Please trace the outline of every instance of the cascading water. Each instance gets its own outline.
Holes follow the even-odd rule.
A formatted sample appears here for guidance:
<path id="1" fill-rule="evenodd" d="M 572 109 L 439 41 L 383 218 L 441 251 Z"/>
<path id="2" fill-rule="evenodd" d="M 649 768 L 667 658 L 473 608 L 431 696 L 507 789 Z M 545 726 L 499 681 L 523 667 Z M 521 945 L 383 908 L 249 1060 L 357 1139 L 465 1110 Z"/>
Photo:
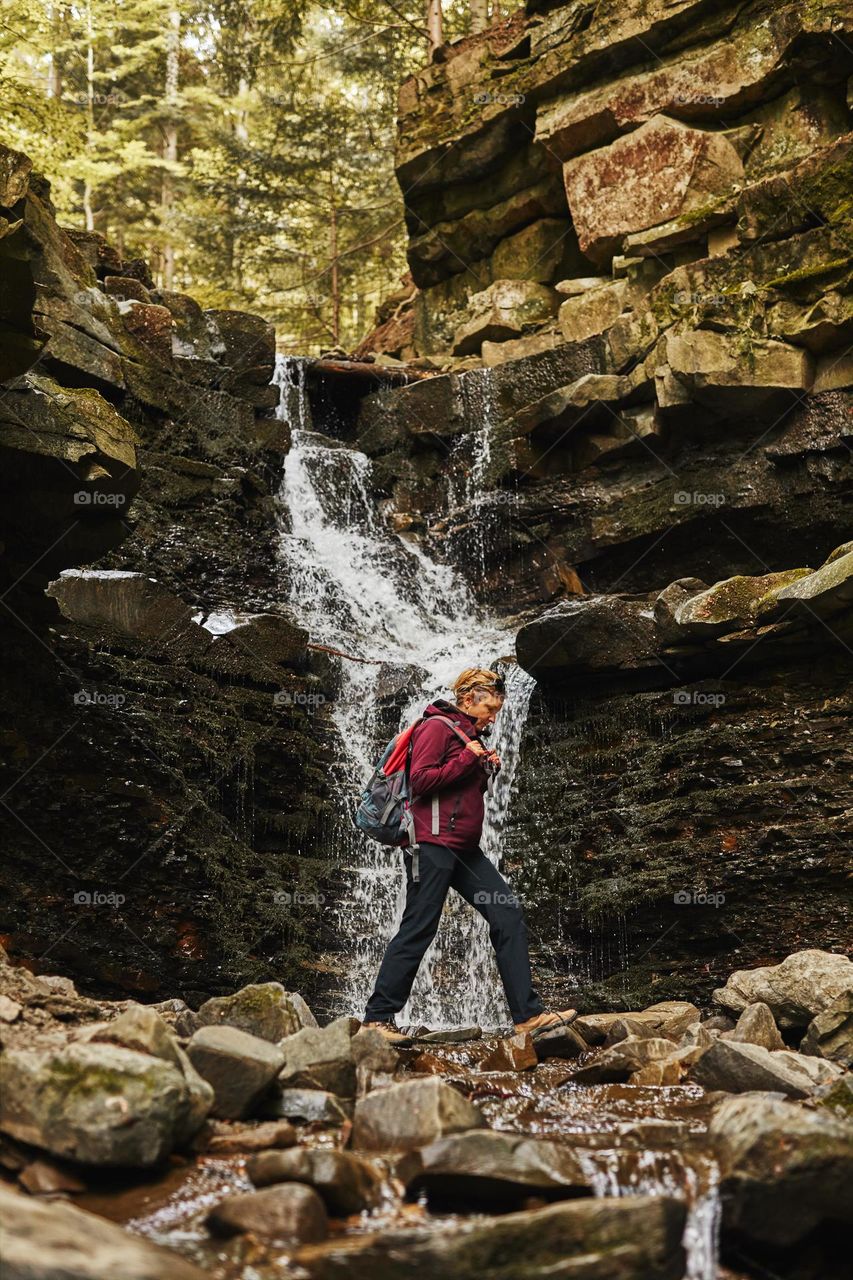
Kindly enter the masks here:
<path id="1" fill-rule="evenodd" d="M 283 514 L 281 544 L 289 586 L 290 605 L 313 639 L 352 656 L 342 660 L 343 686 L 333 712 L 345 752 L 339 780 L 341 793 L 350 803 L 369 774 L 382 743 L 377 714 L 377 683 L 390 666 L 410 668 L 406 688 L 414 695 L 401 720 L 408 724 L 465 667 L 492 662 L 510 647 L 507 630 L 480 610 L 458 571 L 430 559 L 418 545 L 392 532 L 380 517 L 370 494 L 370 460 L 362 453 L 312 432 L 304 385 L 304 362 L 280 359 L 274 377 L 280 389 L 280 414 L 290 422 L 294 434 L 280 494 Z M 484 920 L 451 894 L 438 935 L 422 968 L 401 1022 L 423 1022 L 439 1027 L 467 1021 L 493 1027 L 509 1020 Z M 400 853 L 370 843 L 353 831 L 343 852 L 351 863 L 351 893 L 341 912 L 341 929 L 351 941 L 341 1011 L 361 1014 L 384 948 L 399 919 L 406 890 Z M 533 680 L 513 664 L 508 671 L 508 697 L 493 741 L 504 765 L 489 795 L 483 848 L 497 862 Z"/>

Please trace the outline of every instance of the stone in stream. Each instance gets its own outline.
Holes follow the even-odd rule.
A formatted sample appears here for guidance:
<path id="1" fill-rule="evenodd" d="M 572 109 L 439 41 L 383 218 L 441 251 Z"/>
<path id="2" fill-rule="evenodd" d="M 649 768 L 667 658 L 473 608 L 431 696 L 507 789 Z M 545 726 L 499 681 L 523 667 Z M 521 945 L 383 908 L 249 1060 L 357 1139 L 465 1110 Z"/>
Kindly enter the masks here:
<path id="1" fill-rule="evenodd" d="M 853 1222 L 853 1125 L 822 1110 L 812 1111 L 772 1096 L 757 1094 L 724 1100 L 715 1110 L 708 1130 L 720 1168 L 724 1236 L 776 1246 L 790 1245 L 810 1234 L 816 1227 Z"/>
<path id="2" fill-rule="evenodd" d="M 733 1041 L 754 1044 L 771 1051 L 784 1049 L 785 1045 L 769 1007 L 764 1003 L 759 1001 L 746 1007 L 739 1017 L 734 1030 L 726 1037 Z"/>
<path id="3" fill-rule="evenodd" d="M 212 1233 L 225 1236 L 248 1233 L 267 1239 L 290 1244 L 324 1240 L 328 1230 L 327 1215 L 323 1201 L 313 1189 L 299 1183 L 288 1183 L 229 1197 L 221 1202 L 207 1215 L 206 1222 Z"/>
<path id="4" fill-rule="evenodd" d="M 480 1111 L 448 1084 L 434 1076 L 398 1084 L 372 1092 L 355 1105 L 352 1147 L 371 1150 L 408 1149 L 419 1147 L 447 1134 L 485 1126 L 485 1121 Z"/>
<path id="5" fill-rule="evenodd" d="M 853 1067 L 853 988 L 842 994 L 812 1020 L 801 1043 L 801 1052 L 834 1061 L 846 1067 Z"/>
<path id="6" fill-rule="evenodd" d="M 3 1221 L 2 1252 L 4 1280 L 112 1280 L 203 1280 L 209 1274 L 175 1252 L 150 1242 L 97 1215 L 64 1203 L 38 1199 L 2 1188 L 0 1192 L 0 1215 Z"/>
<path id="7" fill-rule="evenodd" d="M 297 1250 L 292 1261 L 314 1280 L 419 1280 L 530 1280 L 540 1277 L 570 1277 L 577 1280 L 682 1280 L 685 1259 L 681 1241 L 685 1220 L 685 1205 L 669 1197 L 632 1196 L 623 1198 L 583 1199 L 463 1224 L 443 1224 L 441 1229 L 389 1231 Z"/>
<path id="8" fill-rule="evenodd" d="M 539 1061 L 550 1058 L 573 1059 L 588 1051 L 589 1046 L 573 1024 L 566 1026 L 560 1026 L 538 1033 L 533 1039 L 533 1047 Z"/>
<path id="9" fill-rule="evenodd" d="M 279 1044 L 285 1059 L 278 1078 L 282 1087 L 301 1087 L 327 1090 L 343 1097 L 353 1097 L 355 1093 L 356 1073 L 349 1019 L 342 1019 L 324 1028 L 305 1028 L 286 1038 Z"/>
<path id="10" fill-rule="evenodd" d="M 215 1096 L 213 1114 L 223 1119 L 242 1119 L 249 1115 L 267 1091 L 283 1065 L 284 1055 L 281 1049 L 267 1041 L 227 1025 L 203 1026 L 194 1034 L 187 1047 L 188 1056 L 199 1073 L 213 1088 Z"/>
<path id="11" fill-rule="evenodd" d="M 676 1051 L 672 1041 L 659 1037 L 630 1037 L 606 1049 L 593 1061 L 573 1070 L 570 1077 L 571 1083 L 592 1084 L 615 1083 L 628 1080 L 632 1075 L 653 1061 L 670 1058 Z"/>
<path id="12" fill-rule="evenodd" d="M 483 1071 L 522 1071 L 536 1066 L 538 1061 L 537 1050 L 529 1034 L 519 1033 L 496 1041 L 493 1048 L 478 1062 L 478 1070 Z"/>
<path id="13" fill-rule="evenodd" d="M 297 1143 L 297 1135 L 294 1127 L 288 1120 L 283 1119 L 244 1124 L 229 1125 L 224 1122 L 211 1122 L 208 1132 L 199 1136 L 195 1148 L 208 1154 L 224 1155 L 289 1148 Z"/>
<path id="14" fill-rule="evenodd" d="M 316 1020 L 301 995 L 287 991 L 279 982 L 248 985 L 229 996 L 210 998 L 198 1008 L 197 1016 L 201 1025 L 227 1025 L 274 1043 L 297 1032 L 304 1027 L 317 1027 Z"/>
<path id="15" fill-rule="evenodd" d="M 781 1029 L 806 1028 L 811 1020 L 845 992 L 853 988 L 853 961 L 840 954 L 817 950 L 804 950 L 790 955 L 778 965 L 738 971 L 730 976 L 724 987 L 714 991 L 714 1000 L 726 1009 L 739 1014 L 747 1005 L 761 1001 L 768 1006 Z"/>
<path id="16" fill-rule="evenodd" d="M 490 1205 L 504 1205 L 516 1203 L 531 1195 L 560 1199 L 570 1196 L 591 1194 L 588 1179 L 573 1148 L 556 1143 L 516 1134 L 484 1130 L 475 1130 L 440 1139 L 421 1149 L 419 1167 L 408 1182 L 407 1190 L 412 1196 L 425 1189 L 432 1201 L 464 1201 Z"/>
<path id="17" fill-rule="evenodd" d="M 483 1033 L 479 1026 L 469 1025 L 437 1030 L 430 1030 L 426 1028 L 419 1028 L 412 1034 L 415 1039 L 432 1043 L 460 1043 L 480 1039 Z"/>
<path id="18" fill-rule="evenodd" d="M 359 1212 L 377 1202 L 381 1186 L 381 1176 L 371 1163 L 347 1152 L 330 1149 L 300 1147 L 286 1151 L 268 1151 L 253 1157 L 247 1163 L 247 1175 L 255 1186 L 259 1187 L 288 1182 L 304 1183 L 314 1188 L 322 1198 L 330 1214 L 337 1216 L 345 1216 Z"/>
<path id="19" fill-rule="evenodd" d="M 212 1095 L 205 1092 L 206 1103 L 200 1107 L 179 1067 L 157 1057 L 114 1045 L 72 1043 L 62 1048 L 43 1050 L 7 1050 L 0 1058 L 0 1130 L 21 1141 L 77 1162 L 108 1166 L 149 1167 L 161 1161 L 205 1119 Z"/>
<path id="20" fill-rule="evenodd" d="M 398 1051 L 392 1046 L 381 1032 L 373 1028 L 363 1027 L 353 1035 L 351 1042 L 352 1055 L 357 1067 L 366 1069 L 371 1072 L 393 1073 L 399 1064 Z"/>
<path id="21" fill-rule="evenodd" d="M 719 1039 L 704 1052 L 692 1069 L 690 1079 L 707 1089 L 737 1093 L 760 1090 L 774 1091 L 795 1098 L 805 1097 L 812 1093 L 816 1085 L 829 1080 L 828 1074 L 823 1080 L 815 1079 L 808 1064 L 819 1060 L 786 1051 L 770 1051 L 758 1045 Z"/>
<path id="22" fill-rule="evenodd" d="M 677 1040 L 688 1027 L 700 1020 L 700 1011 L 694 1004 L 684 1001 L 663 1001 L 639 1011 L 624 1013 L 617 1012 L 580 1015 L 572 1025 L 590 1046 L 602 1043 L 615 1023 L 626 1020 L 632 1024 L 638 1023 L 658 1036 L 663 1036 Z"/>
<path id="23" fill-rule="evenodd" d="M 276 1092 L 266 1099 L 261 1107 L 264 1116 L 283 1117 L 296 1122 L 339 1125 L 352 1117 L 352 1100 L 342 1098 L 326 1090 L 305 1088 L 286 1088 Z"/>

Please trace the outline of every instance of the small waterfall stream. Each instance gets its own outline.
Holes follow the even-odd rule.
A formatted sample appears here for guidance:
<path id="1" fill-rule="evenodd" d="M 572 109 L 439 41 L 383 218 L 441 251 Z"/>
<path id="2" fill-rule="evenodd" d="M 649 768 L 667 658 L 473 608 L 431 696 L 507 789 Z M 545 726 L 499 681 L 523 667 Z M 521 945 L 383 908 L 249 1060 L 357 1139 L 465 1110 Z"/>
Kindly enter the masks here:
<path id="1" fill-rule="evenodd" d="M 407 668 L 406 691 L 412 694 L 400 724 L 410 723 L 434 696 L 446 696 L 448 683 L 466 666 L 488 665 L 512 649 L 512 634 L 482 611 L 459 572 L 428 557 L 417 543 L 393 532 L 379 514 L 370 492 L 370 461 L 362 452 L 312 432 L 304 384 L 304 362 L 281 358 L 274 378 L 280 389 L 280 412 L 294 432 L 281 489 L 282 522 L 281 549 L 289 586 L 289 606 L 314 639 L 363 661 L 342 661 L 343 686 L 333 713 L 345 750 L 339 781 L 348 811 L 340 825 L 347 832 L 349 805 L 371 770 L 384 741 L 377 712 L 378 684 L 391 668 Z M 467 1021 L 493 1027 L 509 1020 L 484 921 L 452 894 L 438 934 L 400 1021 L 442 1027 Z M 371 844 L 352 829 L 342 853 L 351 870 L 351 898 L 341 907 L 340 930 L 350 941 L 341 1010 L 360 1015 L 386 943 L 398 923 L 406 891 L 400 852 Z M 508 697 L 493 740 L 505 764 L 488 799 L 484 849 L 496 862 L 518 762 L 520 741 L 534 680 L 513 664 L 508 665 Z M 484 421 L 474 457 L 487 448 L 488 421 Z M 472 466 L 468 488 L 482 481 L 482 467 Z"/>

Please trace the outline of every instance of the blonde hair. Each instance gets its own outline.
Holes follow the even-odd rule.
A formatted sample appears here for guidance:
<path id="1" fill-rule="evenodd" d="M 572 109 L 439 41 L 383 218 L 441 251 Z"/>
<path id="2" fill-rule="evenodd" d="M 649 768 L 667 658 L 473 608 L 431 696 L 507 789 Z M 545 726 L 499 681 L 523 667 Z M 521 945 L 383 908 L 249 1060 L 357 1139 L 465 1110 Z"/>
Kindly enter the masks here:
<path id="1" fill-rule="evenodd" d="M 498 672 L 481 668 L 468 668 L 461 672 L 451 686 L 452 691 L 457 701 L 461 699 L 476 689 L 487 689 L 494 686 L 501 678 Z"/>

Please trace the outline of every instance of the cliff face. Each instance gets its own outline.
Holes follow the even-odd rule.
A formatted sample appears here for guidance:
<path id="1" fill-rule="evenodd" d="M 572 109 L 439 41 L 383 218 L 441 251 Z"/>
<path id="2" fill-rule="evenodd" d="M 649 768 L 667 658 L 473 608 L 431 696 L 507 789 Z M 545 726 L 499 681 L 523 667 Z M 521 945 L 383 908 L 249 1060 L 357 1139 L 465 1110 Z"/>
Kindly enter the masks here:
<path id="1" fill-rule="evenodd" d="M 800 945 L 838 946 L 847 916 L 841 877 L 849 853 L 851 792 L 842 723 L 849 712 L 853 556 L 850 545 L 853 225 L 851 221 L 851 13 L 842 4 L 651 3 L 640 5 L 534 4 L 483 34 L 443 50 L 401 89 L 398 168 L 410 233 L 414 337 L 408 350 L 442 370 L 427 382 L 364 402 L 357 434 L 407 529 L 465 562 L 493 610 L 522 614 L 518 660 L 537 677 L 508 852 L 555 995 L 604 982 L 610 1000 L 660 998 L 677 990 L 709 994 L 721 961 L 756 965 Z"/>
<path id="2" fill-rule="evenodd" d="M 315 894 L 328 868 L 324 833 L 331 822 L 324 775 L 331 748 L 323 690 L 305 634 L 284 616 L 275 496 L 288 443 L 286 425 L 275 417 L 278 389 L 270 385 L 275 349 L 272 327 L 255 315 L 202 311 L 190 297 L 154 291 L 144 262 L 123 262 L 99 236 L 68 232 L 57 226 L 43 179 L 30 179 L 27 157 L 3 153 L 5 233 L 0 248 L 10 280 L 0 418 L 2 461 L 2 656 L 4 860 L 0 928 L 11 954 L 32 964 L 63 968 L 96 992 L 165 996 L 222 992 L 260 974 L 312 984 L 301 968 L 324 932 Z M 59 574 L 98 559 L 98 570 Z"/>

